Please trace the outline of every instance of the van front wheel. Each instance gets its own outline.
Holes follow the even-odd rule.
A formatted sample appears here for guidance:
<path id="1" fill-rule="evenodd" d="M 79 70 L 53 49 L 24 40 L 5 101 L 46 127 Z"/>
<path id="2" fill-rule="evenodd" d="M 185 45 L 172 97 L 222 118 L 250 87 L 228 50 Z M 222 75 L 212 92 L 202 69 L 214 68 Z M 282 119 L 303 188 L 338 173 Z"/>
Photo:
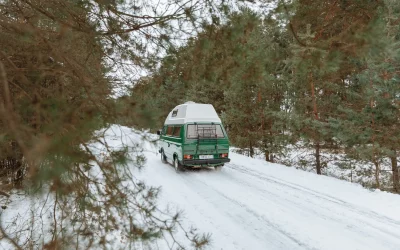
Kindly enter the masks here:
<path id="1" fill-rule="evenodd" d="M 177 173 L 178 172 L 183 171 L 183 167 L 179 162 L 177 157 L 175 157 L 174 160 L 174 167 Z"/>

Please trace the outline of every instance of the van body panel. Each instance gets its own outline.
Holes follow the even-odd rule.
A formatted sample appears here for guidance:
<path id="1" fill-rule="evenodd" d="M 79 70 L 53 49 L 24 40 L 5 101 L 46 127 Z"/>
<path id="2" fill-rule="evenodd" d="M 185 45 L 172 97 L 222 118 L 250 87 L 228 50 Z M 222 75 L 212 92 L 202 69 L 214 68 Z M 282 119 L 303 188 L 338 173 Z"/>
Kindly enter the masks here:
<path id="1" fill-rule="evenodd" d="M 229 157 L 229 139 L 226 131 L 223 126 L 212 105 L 206 104 L 179 105 L 170 113 L 161 132 L 159 144 L 159 151 L 164 153 L 168 162 L 172 164 L 176 157 L 180 164 L 187 167 L 199 167 L 220 166 L 230 161 Z M 203 117 L 196 117 L 197 113 L 194 113 L 194 108 L 203 112 Z"/>
<path id="2" fill-rule="evenodd" d="M 166 131 L 168 126 L 164 126 L 162 133 L 160 137 L 160 146 L 162 149 L 166 157 L 168 162 L 172 163 L 172 162 L 174 158 L 174 153 L 178 158 L 178 160 L 182 161 L 182 147 L 183 141 L 182 134 L 183 136 L 183 131 L 182 129 L 178 136 L 174 136 L 166 135 Z M 176 126 L 174 127 L 178 127 L 180 126 Z"/>

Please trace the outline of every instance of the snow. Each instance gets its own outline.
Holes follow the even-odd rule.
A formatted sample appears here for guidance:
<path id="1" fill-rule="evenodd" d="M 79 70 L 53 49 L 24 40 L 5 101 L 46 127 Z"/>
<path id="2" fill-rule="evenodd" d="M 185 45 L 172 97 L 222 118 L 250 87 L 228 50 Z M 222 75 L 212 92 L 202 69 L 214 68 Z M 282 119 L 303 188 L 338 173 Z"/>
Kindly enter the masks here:
<path id="1" fill-rule="evenodd" d="M 26 193 L 19 191 L 11 193 L 11 197 L 1 201 L 1 205 L 5 207 L 0 210 L 1 219 L 0 222 L 7 234 L 14 238 L 19 238 L 23 240 L 21 242 L 24 247 L 28 248 L 28 239 L 35 239 L 33 240 L 41 239 L 41 242 L 31 242 L 33 247 L 45 241 L 49 241 L 52 235 L 50 232 L 46 232 L 46 226 L 42 225 L 50 225 L 53 221 L 53 211 L 52 202 L 54 198 L 52 194 L 47 192 L 40 193 L 27 198 Z M 8 241 L 3 238 L 0 241 L 0 249 L 14 249 L 13 245 Z"/>
<path id="2" fill-rule="evenodd" d="M 230 153 L 231 162 L 220 171 L 208 169 L 176 173 L 172 166 L 161 163 L 156 146 L 152 146 L 146 149 L 147 165 L 139 174 L 138 178 L 149 184 L 161 187 L 160 205 L 178 208 L 184 211 L 185 223 L 188 227 L 193 225 L 203 232 L 210 232 L 212 236 L 212 245 L 210 249 L 361 249 L 400 249 L 400 214 L 397 210 L 400 206 L 400 196 L 384 192 L 367 190 L 360 185 L 325 176 L 317 175 L 281 165 L 268 163 L 258 159 L 254 159 L 235 153 Z"/>
<path id="3" fill-rule="evenodd" d="M 360 184 L 367 188 L 376 187 L 375 170 L 374 164 L 370 161 L 353 158 L 342 151 L 338 150 L 334 151 L 331 149 L 321 149 L 320 154 L 321 158 L 320 159 L 322 167 L 322 175 L 325 175 Z M 315 150 L 305 142 L 300 141 L 293 145 L 287 145 L 280 154 L 274 155 L 274 161 L 281 164 L 310 172 L 316 173 L 315 158 Z M 389 158 L 384 158 L 378 160 L 381 169 L 379 177 L 381 187 L 387 188 L 392 186 L 392 178 L 391 163 Z M 265 159 L 265 156 L 262 150 L 254 148 L 254 158 Z M 246 155 L 249 155 L 249 149 L 232 148 L 234 152 Z M 400 157 L 398 159 L 400 162 Z"/>
<path id="4" fill-rule="evenodd" d="M 157 145 L 145 141 L 139 142 L 143 134 L 154 141 L 157 137 L 153 135 L 114 125 L 106 131 L 107 145 L 116 148 L 127 146 L 133 147 L 139 143 L 145 148 L 142 152 L 147 158 L 145 169 L 133 170 L 138 180 L 143 180 L 148 184 L 161 188 L 161 195 L 158 201 L 159 208 L 170 211 L 183 210 L 183 228 L 196 227 L 200 232 L 211 233 L 212 245 L 207 249 L 222 249 L 226 250 L 245 249 L 269 249 L 273 250 L 300 249 L 360 249 L 364 250 L 387 249 L 400 249 L 400 196 L 376 190 L 367 190 L 360 185 L 325 176 L 321 176 L 281 165 L 268 163 L 259 159 L 255 159 L 231 152 L 230 154 L 231 162 L 218 171 L 211 168 L 177 173 L 171 165 L 161 163 L 160 156 L 157 152 Z M 151 249 L 169 249 L 163 239 L 151 247 Z M 182 232 L 178 230 L 177 237 L 181 242 L 185 242 Z M 186 242 L 186 247 L 190 248 L 190 244 Z M 133 157 L 139 152 L 132 152 Z"/>
<path id="5" fill-rule="evenodd" d="M 213 106 L 210 104 L 204 104 L 189 102 L 176 106 L 169 114 L 165 121 L 165 124 L 183 124 L 191 122 L 208 122 L 221 123 L 221 121 Z"/>

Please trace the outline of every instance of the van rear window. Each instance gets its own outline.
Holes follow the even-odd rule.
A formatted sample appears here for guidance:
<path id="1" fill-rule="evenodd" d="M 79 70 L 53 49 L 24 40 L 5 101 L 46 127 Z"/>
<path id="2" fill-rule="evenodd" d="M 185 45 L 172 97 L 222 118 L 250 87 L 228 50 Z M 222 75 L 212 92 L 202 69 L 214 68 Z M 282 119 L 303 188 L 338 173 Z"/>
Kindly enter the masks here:
<path id="1" fill-rule="evenodd" d="M 187 138 L 191 139 L 198 138 L 223 138 L 225 137 L 221 127 L 221 125 L 217 124 L 218 125 L 212 124 L 206 124 L 208 125 L 203 124 L 199 125 L 191 124 L 187 126 Z"/>

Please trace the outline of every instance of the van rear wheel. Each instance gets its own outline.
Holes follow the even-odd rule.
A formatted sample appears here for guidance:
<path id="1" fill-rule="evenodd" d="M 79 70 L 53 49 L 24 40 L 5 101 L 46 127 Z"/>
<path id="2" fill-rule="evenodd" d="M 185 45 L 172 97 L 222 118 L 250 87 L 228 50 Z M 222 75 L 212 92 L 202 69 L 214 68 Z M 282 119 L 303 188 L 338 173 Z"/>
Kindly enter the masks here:
<path id="1" fill-rule="evenodd" d="M 183 167 L 179 162 L 177 157 L 175 157 L 174 160 L 174 167 L 176 171 L 176 172 L 180 172 L 183 171 Z"/>
<path id="2" fill-rule="evenodd" d="M 162 152 L 161 150 L 161 159 L 162 163 L 167 163 L 166 157 L 163 150 Z"/>
<path id="3" fill-rule="evenodd" d="M 218 165 L 220 166 L 216 166 L 214 167 L 216 171 L 221 171 L 221 170 L 223 166 L 224 165 Z"/>

